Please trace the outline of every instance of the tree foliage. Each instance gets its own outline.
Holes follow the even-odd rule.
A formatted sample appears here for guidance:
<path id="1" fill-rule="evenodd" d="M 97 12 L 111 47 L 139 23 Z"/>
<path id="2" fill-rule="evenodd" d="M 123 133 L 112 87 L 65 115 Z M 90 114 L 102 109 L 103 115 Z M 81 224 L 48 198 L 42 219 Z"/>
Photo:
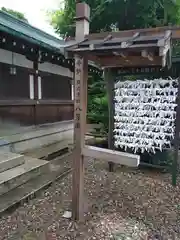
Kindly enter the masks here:
<path id="1" fill-rule="evenodd" d="M 13 9 L 8 9 L 4 7 L 2 7 L 1 10 L 6 12 L 16 17 L 21 20 L 26 21 L 24 22 L 28 22 L 28 21 L 23 13 L 17 11 L 11 10 Z"/>
<path id="2" fill-rule="evenodd" d="M 88 115 L 87 113 L 88 121 L 91 123 L 99 123 L 103 124 L 103 128 L 101 130 L 102 133 L 107 132 L 108 128 L 108 108 L 107 95 L 106 91 L 103 77 L 97 74 L 95 74 L 91 76 L 88 81 Z"/>
<path id="3" fill-rule="evenodd" d="M 174 25 L 178 23 L 180 19 L 180 0 L 135 0 L 84 0 L 89 4 L 91 8 L 91 15 L 90 32 L 111 31 L 112 26 L 116 26 L 120 30 L 161 26 L 170 24 Z M 75 27 L 74 21 L 75 13 L 75 0 L 65 0 L 64 8 L 56 11 L 51 12 L 51 22 L 55 29 L 57 33 L 63 35 L 67 34 L 74 37 Z"/>

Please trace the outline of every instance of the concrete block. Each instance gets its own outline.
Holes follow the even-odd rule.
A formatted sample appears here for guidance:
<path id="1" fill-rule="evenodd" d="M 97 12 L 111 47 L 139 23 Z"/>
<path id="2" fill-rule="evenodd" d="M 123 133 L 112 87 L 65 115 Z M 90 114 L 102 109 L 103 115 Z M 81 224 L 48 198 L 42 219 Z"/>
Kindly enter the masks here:
<path id="1" fill-rule="evenodd" d="M 25 160 L 24 162 L 24 156 L 22 155 L 9 152 L 0 152 L 0 173 L 15 167 L 18 166 L 22 164 L 24 164 Z"/>
<path id="2" fill-rule="evenodd" d="M 58 142 L 62 141 L 68 141 L 72 142 L 73 136 L 73 123 L 68 121 L 66 122 L 62 122 L 54 124 L 44 125 L 34 128 L 32 128 L 28 127 L 25 132 L 23 132 L 3 137 L 2 142 L 0 145 L 0 151 L 7 151 L 7 149 L 12 152 L 20 153 L 39 148 Z"/>

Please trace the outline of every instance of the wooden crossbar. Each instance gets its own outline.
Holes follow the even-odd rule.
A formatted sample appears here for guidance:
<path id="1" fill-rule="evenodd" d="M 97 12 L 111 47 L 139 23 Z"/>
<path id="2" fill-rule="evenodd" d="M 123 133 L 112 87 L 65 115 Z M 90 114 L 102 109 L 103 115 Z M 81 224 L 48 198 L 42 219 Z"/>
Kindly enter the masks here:
<path id="1" fill-rule="evenodd" d="M 136 167 L 139 165 L 140 161 L 140 156 L 123 152 L 101 148 L 90 146 L 86 145 L 83 149 L 82 152 L 83 156 L 88 157 L 104 160 L 109 162 L 109 161 L 123 165 L 131 167 Z"/>

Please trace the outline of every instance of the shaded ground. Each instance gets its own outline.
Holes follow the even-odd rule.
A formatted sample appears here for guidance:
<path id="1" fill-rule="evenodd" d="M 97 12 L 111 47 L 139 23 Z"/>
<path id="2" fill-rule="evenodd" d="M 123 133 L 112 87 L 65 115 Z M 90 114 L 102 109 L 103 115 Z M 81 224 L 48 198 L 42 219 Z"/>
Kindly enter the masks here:
<path id="1" fill-rule="evenodd" d="M 89 211 L 86 215 L 84 224 L 74 224 L 69 220 L 62 218 L 64 211 L 71 208 L 71 175 L 58 182 L 54 183 L 50 188 L 42 192 L 38 198 L 32 200 L 12 213 L 5 216 L 0 220 L 0 240 L 52 240 L 61 239 L 90 240 L 94 239 L 101 240 L 105 239 L 124 240 L 139 240 L 158 239 L 169 240 L 180 239 L 180 184 L 175 188 L 171 187 L 170 175 L 161 173 L 136 170 L 132 170 L 124 168 L 117 168 L 115 173 L 111 173 L 107 172 L 107 164 L 100 162 L 89 161 L 87 166 L 85 187 L 87 199 L 85 206 Z"/>

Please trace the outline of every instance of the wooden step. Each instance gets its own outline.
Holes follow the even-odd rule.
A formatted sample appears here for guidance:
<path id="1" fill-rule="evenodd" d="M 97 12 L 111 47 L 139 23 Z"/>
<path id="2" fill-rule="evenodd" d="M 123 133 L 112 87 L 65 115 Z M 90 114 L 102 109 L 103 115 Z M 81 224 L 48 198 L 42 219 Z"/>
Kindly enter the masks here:
<path id="1" fill-rule="evenodd" d="M 31 179 L 27 182 L 0 196 L 0 215 L 1 215 L 6 211 L 10 209 L 13 209 L 17 207 L 22 203 L 34 197 L 36 197 L 39 192 L 41 192 L 40 190 L 44 189 L 50 186 L 51 183 L 58 179 L 60 179 L 70 173 L 72 169 L 66 166 L 64 168 L 64 161 L 71 161 L 72 156 L 71 153 L 68 153 L 55 160 L 53 160 L 49 162 L 50 166 L 46 172 L 40 175 L 35 178 Z"/>
<path id="2" fill-rule="evenodd" d="M 26 161 L 21 165 L 0 173 L 0 195 L 2 195 L 23 184 L 45 172 L 48 171 L 49 167 L 49 163 L 48 161 L 40 160 L 28 157 L 24 157 L 24 161 Z"/>
<path id="3" fill-rule="evenodd" d="M 70 141 L 68 141 L 64 140 L 64 141 L 57 142 L 52 144 L 50 144 L 46 146 L 44 146 L 40 148 L 34 149 L 30 151 L 24 152 L 23 154 L 27 156 L 32 156 L 30 157 L 38 158 L 49 157 L 47 156 L 53 153 L 69 147 Z"/>

